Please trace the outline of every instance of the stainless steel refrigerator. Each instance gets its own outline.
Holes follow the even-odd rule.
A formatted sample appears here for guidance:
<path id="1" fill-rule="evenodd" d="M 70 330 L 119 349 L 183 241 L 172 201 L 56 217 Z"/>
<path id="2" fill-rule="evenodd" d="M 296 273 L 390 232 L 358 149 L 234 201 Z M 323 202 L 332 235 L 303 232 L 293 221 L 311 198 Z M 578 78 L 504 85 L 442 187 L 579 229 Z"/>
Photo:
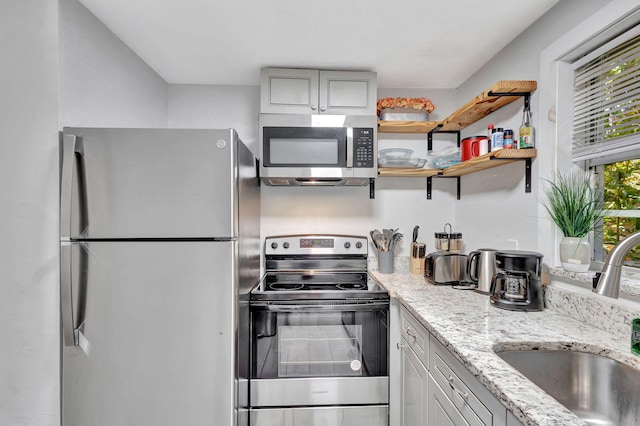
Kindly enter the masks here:
<path id="1" fill-rule="evenodd" d="M 224 426 L 246 423 L 249 329 L 248 292 L 260 280 L 259 191 L 256 160 L 232 129 L 222 130 L 64 128 L 61 137 L 60 188 L 60 252 L 61 346 L 61 420 L 63 426 Z"/>

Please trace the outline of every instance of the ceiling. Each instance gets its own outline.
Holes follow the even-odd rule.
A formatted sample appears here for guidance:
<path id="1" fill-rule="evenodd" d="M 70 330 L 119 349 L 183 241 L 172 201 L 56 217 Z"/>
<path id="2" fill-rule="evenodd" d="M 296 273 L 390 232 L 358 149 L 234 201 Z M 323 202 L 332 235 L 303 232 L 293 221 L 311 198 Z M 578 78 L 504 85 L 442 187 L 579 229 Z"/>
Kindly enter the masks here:
<path id="1" fill-rule="evenodd" d="M 378 75 L 378 86 L 384 88 L 456 88 L 559 0 L 440 0 L 323 0 L 319 1 L 299 0 L 79 0 L 170 84 L 224 84 L 259 85 L 259 68 L 267 66 L 376 71 Z"/>

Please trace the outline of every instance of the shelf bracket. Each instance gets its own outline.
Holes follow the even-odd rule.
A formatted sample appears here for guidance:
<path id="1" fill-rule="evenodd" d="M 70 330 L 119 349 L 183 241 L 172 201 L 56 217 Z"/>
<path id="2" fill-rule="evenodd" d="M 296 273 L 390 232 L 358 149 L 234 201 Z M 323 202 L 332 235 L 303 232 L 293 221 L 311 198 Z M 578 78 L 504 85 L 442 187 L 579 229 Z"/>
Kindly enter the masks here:
<path id="1" fill-rule="evenodd" d="M 427 139 L 427 148 L 428 152 L 432 151 L 433 137 L 433 133 L 440 131 L 443 125 L 443 123 L 438 123 L 436 127 L 432 130 L 428 132 Z"/>
<path id="2" fill-rule="evenodd" d="M 490 160 L 501 161 L 499 160 L 506 161 L 525 161 L 525 193 L 530 193 L 532 189 L 531 178 L 532 158 L 515 159 L 513 158 L 497 158 L 491 155 Z"/>
<path id="3" fill-rule="evenodd" d="M 369 198 L 371 199 L 375 199 L 375 180 L 374 178 L 370 178 L 369 181 Z"/>
<path id="4" fill-rule="evenodd" d="M 427 200 L 431 200 L 432 198 L 432 179 L 433 177 L 440 178 L 454 178 L 456 179 L 457 195 L 457 200 L 460 200 L 461 189 L 460 176 L 444 176 L 441 174 L 437 174 L 439 175 L 431 176 L 427 177 Z"/>
<path id="5" fill-rule="evenodd" d="M 432 152 L 433 138 L 433 133 L 444 133 L 455 134 L 456 136 L 457 147 L 460 148 L 461 136 L 461 132 L 458 130 L 440 130 L 444 124 L 440 123 L 436 127 L 428 133 L 427 148 L 428 152 Z"/>
<path id="6" fill-rule="evenodd" d="M 486 94 L 489 96 L 499 96 L 497 97 L 505 96 L 524 97 L 524 107 L 528 109 L 530 105 L 530 92 L 498 92 L 490 91 Z"/>

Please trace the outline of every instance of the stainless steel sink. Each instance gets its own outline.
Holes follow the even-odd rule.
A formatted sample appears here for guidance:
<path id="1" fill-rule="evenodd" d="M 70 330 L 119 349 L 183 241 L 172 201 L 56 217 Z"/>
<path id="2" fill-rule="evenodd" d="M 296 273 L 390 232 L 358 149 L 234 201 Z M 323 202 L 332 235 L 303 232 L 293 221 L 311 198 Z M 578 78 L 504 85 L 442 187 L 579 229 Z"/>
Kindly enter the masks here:
<path id="1" fill-rule="evenodd" d="M 495 353 L 504 360 L 590 425 L 606 425 L 629 426 L 640 425 L 640 371 L 603 356 L 582 352 L 566 350 L 508 350 Z"/>

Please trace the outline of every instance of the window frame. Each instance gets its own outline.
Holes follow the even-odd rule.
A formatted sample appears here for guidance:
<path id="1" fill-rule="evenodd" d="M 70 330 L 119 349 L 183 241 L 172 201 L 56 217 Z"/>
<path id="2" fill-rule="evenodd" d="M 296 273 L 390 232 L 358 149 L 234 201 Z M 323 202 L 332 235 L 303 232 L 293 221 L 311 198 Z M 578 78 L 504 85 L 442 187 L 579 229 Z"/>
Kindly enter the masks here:
<path id="1" fill-rule="evenodd" d="M 640 23 L 640 7 L 636 1 L 626 0 L 613 0 L 603 6 L 601 10 L 568 32 L 540 53 L 540 73 L 539 77 L 541 92 L 539 100 L 539 116 L 548 118 L 541 121 L 538 136 L 541 146 L 545 140 L 549 149 L 540 149 L 538 155 L 538 176 L 544 177 L 559 169 L 579 168 L 585 170 L 589 167 L 583 162 L 577 164 L 573 162 L 571 153 L 573 124 L 573 71 L 572 64 L 594 50 Z M 545 212 L 543 202 L 538 202 L 539 230 L 539 249 L 545 256 L 545 262 L 554 267 L 559 267 L 559 242 L 562 236 Z M 602 262 L 592 262 L 592 269 L 601 269 Z M 590 240 L 593 244 L 593 234 Z"/>

